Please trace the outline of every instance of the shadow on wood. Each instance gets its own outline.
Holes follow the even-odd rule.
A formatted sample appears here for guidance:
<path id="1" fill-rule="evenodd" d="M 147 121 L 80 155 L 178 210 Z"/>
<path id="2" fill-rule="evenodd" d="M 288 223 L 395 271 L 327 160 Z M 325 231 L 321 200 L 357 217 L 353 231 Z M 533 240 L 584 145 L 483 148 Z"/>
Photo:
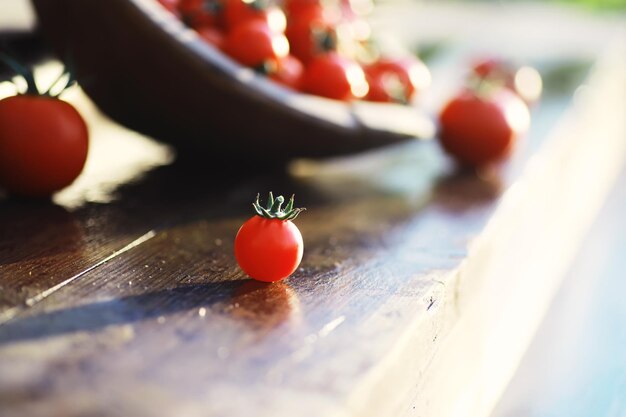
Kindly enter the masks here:
<path id="1" fill-rule="evenodd" d="M 179 312 L 190 311 L 196 312 L 199 308 L 203 308 L 201 315 L 224 313 L 232 318 L 249 326 L 267 328 L 278 324 L 289 317 L 292 309 L 297 303 L 297 297 L 288 285 L 281 283 L 267 284 L 249 280 L 233 280 L 193 285 L 188 285 L 148 292 L 85 305 L 62 309 L 33 316 L 16 319 L 0 327 L 0 345 L 31 340 L 44 339 L 69 333 L 88 331 L 96 331 L 107 326 L 128 324 L 146 320 L 153 320 Z"/>

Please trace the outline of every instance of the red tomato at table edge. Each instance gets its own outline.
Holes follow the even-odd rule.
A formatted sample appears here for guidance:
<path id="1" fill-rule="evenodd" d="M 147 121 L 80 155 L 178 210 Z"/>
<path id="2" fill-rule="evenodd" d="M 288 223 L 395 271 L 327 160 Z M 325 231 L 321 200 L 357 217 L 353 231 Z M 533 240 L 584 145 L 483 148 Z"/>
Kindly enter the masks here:
<path id="1" fill-rule="evenodd" d="M 88 130 L 85 122 L 76 109 L 68 103 L 52 97 L 31 95 L 17 95 L 0 100 L 0 184 L 11 193 L 29 197 L 40 197 L 47 196 L 69 185 L 76 179 L 83 169 L 88 151 Z"/>
<path id="2" fill-rule="evenodd" d="M 476 91 L 465 90 L 450 100 L 441 111 L 439 117 L 440 126 L 439 139 L 445 151 L 457 160 L 460 164 L 476 167 L 482 166 L 499 160 L 507 156 L 518 136 L 526 131 L 530 122 L 530 116 L 527 106 L 518 96 L 506 89 L 501 89 L 490 94 L 480 95 Z"/>
<path id="3" fill-rule="evenodd" d="M 299 230 L 292 221 L 303 209 L 299 208 L 293 208 L 293 196 L 283 211 L 281 206 L 284 200 L 282 196 L 278 196 L 275 200 L 270 192 L 268 208 L 264 209 L 260 206 L 258 198 L 253 205 L 258 214 L 245 222 L 238 231 L 235 240 L 235 257 L 241 269 L 253 279 L 265 282 L 275 282 L 286 278 L 294 272 L 299 265 L 303 255 L 303 239 Z"/>

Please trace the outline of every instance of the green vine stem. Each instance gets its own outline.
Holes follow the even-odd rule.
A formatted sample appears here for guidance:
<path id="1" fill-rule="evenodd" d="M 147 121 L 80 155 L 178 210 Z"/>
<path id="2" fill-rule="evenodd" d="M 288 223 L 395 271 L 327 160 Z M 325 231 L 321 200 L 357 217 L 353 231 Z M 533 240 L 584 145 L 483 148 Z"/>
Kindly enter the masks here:
<path id="1" fill-rule="evenodd" d="M 66 65 L 61 73 L 54 82 L 50 84 L 49 88 L 45 90 L 45 92 L 40 91 L 36 84 L 33 72 L 31 69 L 26 67 L 10 56 L 4 53 L 0 52 L 0 61 L 4 63 L 18 75 L 22 77 L 25 80 L 27 87 L 26 91 L 18 94 L 24 95 L 45 96 L 43 97 L 57 98 L 66 90 L 75 83 L 74 71 L 72 70 L 70 65 Z M 67 78 L 58 93 L 54 94 L 51 91 L 58 87 L 64 78 Z"/>
<path id="2" fill-rule="evenodd" d="M 295 219 L 305 208 L 294 208 L 294 195 L 292 195 L 286 206 L 282 209 L 282 205 L 285 200 L 283 196 L 274 197 L 272 192 L 269 192 L 266 208 L 262 207 L 259 201 L 260 195 L 257 194 L 256 200 L 253 204 L 253 207 L 256 213 L 260 216 L 268 219 L 289 220 Z"/>

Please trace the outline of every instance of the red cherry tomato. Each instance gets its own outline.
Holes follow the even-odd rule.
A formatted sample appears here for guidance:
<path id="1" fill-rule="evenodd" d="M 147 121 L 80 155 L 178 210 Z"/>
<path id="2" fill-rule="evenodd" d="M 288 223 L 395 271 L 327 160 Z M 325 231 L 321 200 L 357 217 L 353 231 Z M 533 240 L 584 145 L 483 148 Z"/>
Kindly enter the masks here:
<path id="1" fill-rule="evenodd" d="M 510 62 L 499 58 L 492 57 L 479 60 L 473 65 L 470 77 L 477 78 L 479 83 L 482 80 L 502 85 L 514 92 L 528 104 L 532 104 L 538 100 L 541 94 L 542 88 L 542 80 L 540 75 L 535 68 L 528 66 L 518 68 Z"/>
<path id="2" fill-rule="evenodd" d="M 180 14 L 178 9 L 180 1 L 181 0 L 158 0 L 161 5 L 169 11 L 178 17 L 180 17 Z"/>
<path id="3" fill-rule="evenodd" d="M 302 6 L 298 13 L 290 16 L 285 34 L 290 42 L 290 47 L 292 54 L 306 64 L 316 57 L 329 51 L 336 49 L 337 41 L 336 25 L 334 21 L 328 14 L 325 9 L 318 4 L 313 4 L 306 7 Z"/>
<path id="4" fill-rule="evenodd" d="M 390 90 L 389 84 L 385 78 L 384 74 L 373 72 L 368 70 L 368 68 L 364 68 L 365 73 L 369 88 L 368 92 L 365 99 L 369 101 L 380 102 L 393 102 L 395 101 Z"/>
<path id="5" fill-rule="evenodd" d="M 30 95 L 20 95 L 0 100 L 0 184 L 10 192 L 15 194 L 32 197 L 46 196 L 71 184 L 81 172 L 86 160 L 88 149 L 88 132 L 86 124 L 76 109 L 66 102 L 54 98 Z"/>
<path id="6" fill-rule="evenodd" d="M 495 77 L 509 79 L 512 81 L 514 70 L 509 63 L 501 59 L 493 57 L 481 59 L 473 64 L 472 72 L 480 78 L 490 78 Z"/>
<path id="7" fill-rule="evenodd" d="M 200 27 L 196 29 L 200 37 L 206 42 L 211 45 L 215 46 L 216 48 L 221 49 L 224 43 L 224 36 L 222 32 L 216 28 L 211 26 L 203 26 L 205 27 Z"/>
<path id="8" fill-rule="evenodd" d="M 368 85 L 362 69 L 357 63 L 334 52 L 332 52 L 315 58 L 306 69 L 303 78 L 303 90 L 309 93 L 339 100 L 347 100 L 364 97 L 368 91 Z"/>
<path id="9" fill-rule="evenodd" d="M 188 25 L 196 30 L 198 30 L 203 27 L 222 27 L 221 16 L 218 12 L 203 11 L 195 14 L 188 15 L 186 19 L 188 23 Z"/>
<path id="10" fill-rule="evenodd" d="M 270 65 L 276 69 L 278 60 L 288 55 L 289 51 L 289 45 L 285 36 L 274 32 L 263 22 L 253 20 L 241 24 L 235 27 L 225 39 L 223 50 L 230 56 L 242 64 L 253 68 Z"/>
<path id="11" fill-rule="evenodd" d="M 179 0 L 177 6 L 179 11 L 184 15 L 192 14 L 203 10 L 205 4 L 205 0 Z M 167 2 L 170 0 L 160 0 Z"/>
<path id="12" fill-rule="evenodd" d="M 266 1 L 258 0 L 247 1 L 241 0 L 226 0 L 224 11 L 224 16 L 226 27 L 229 31 L 241 24 L 252 20 L 264 22 L 275 32 L 280 33 L 284 32 L 286 25 L 286 18 L 283 11 L 279 8 L 275 6 L 268 6 Z"/>
<path id="13" fill-rule="evenodd" d="M 223 7 L 220 0 L 179 0 L 178 9 L 187 24 L 195 29 L 202 26 L 221 26 L 221 11 Z"/>
<path id="14" fill-rule="evenodd" d="M 278 210 L 268 210 L 264 213 L 258 210 L 256 215 L 244 223 L 239 230 L 235 239 L 235 256 L 241 269 L 253 279 L 266 282 L 273 282 L 286 278 L 296 270 L 302 258 L 303 252 L 303 242 L 301 233 L 290 218 L 295 218 L 282 211 L 278 207 Z M 296 214 L 302 209 L 295 209 Z"/>
<path id="15" fill-rule="evenodd" d="M 439 138 L 444 149 L 460 163 L 469 166 L 477 167 L 500 160 L 508 154 L 517 137 L 527 130 L 530 119 L 527 106 L 513 93 L 505 89 L 500 89 L 490 94 L 480 95 L 473 91 L 467 90 L 456 96 L 444 107 L 439 116 L 440 126 Z"/>
<path id="16" fill-rule="evenodd" d="M 409 102 L 407 90 L 407 87 L 395 73 L 372 70 L 371 67 L 364 69 L 369 87 L 369 91 L 365 99 L 369 101 L 379 102 L 398 103 L 405 104 Z"/>
<path id="17" fill-rule="evenodd" d="M 304 10 L 308 10 L 314 8 L 322 9 L 322 4 L 321 0 L 288 0 L 284 2 L 284 7 L 289 19 L 293 19 Z"/>
<path id="18" fill-rule="evenodd" d="M 429 70 L 421 60 L 411 57 L 404 58 L 396 59 L 384 58 L 369 66 L 365 70 L 368 77 L 368 81 L 372 79 L 372 84 L 376 85 L 368 96 L 368 99 L 374 101 L 387 101 L 410 102 L 417 93 L 427 88 L 430 84 L 431 79 Z"/>
<path id="19" fill-rule="evenodd" d="M 294 90 L 299 90 L 301 86 L 302 77 L 304 70 L 303 64 L 296 58 L 292 55 L 289 55 L 278 61 L 278 66 L 277 70 L 270 78 L 279 83 Z"/>

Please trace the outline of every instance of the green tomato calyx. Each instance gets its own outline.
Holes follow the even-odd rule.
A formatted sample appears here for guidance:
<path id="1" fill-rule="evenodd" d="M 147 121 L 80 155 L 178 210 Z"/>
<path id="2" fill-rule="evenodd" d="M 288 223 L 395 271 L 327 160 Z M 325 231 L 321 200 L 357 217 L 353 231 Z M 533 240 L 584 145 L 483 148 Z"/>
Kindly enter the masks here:
<path id="1" fill-rule="evenodd" d="M 26 82 L 26 91 L 20 92 L 18 93 L 22 95 L 41 96 L 45 97 L 56 98 L 76 82 L 74 73 L 69 64 L 65 66 L 62 72 L 54 82 L 49 87 L 46 91 L 42 92 L 37 86 L 32 69 L 26 67 L 10 56 L 1 52 L 0 53 L 0 62 L 5 64 L 9 68 L 18 75 L 22 77 Z M 54 90 L 59 90 L 55 93 L 51 92 Z"/>
<path id="2" fill-rule="evenodd" d="M 283 209 L 282 206 L 285 200 L 283 196 L 278 196 L 274 199 L 273 193 L 269 191 L 269 195 L 266 208 L 262 207 L 259 201 L 260 195 L 257 194 L 256 200 L 253 204 L 253 207 L 257 215 L 268 219 L 287 220 L 293 220 L 306 208 L 294 208 L 294 195 L 292 195 L 286 206 Z"/>

